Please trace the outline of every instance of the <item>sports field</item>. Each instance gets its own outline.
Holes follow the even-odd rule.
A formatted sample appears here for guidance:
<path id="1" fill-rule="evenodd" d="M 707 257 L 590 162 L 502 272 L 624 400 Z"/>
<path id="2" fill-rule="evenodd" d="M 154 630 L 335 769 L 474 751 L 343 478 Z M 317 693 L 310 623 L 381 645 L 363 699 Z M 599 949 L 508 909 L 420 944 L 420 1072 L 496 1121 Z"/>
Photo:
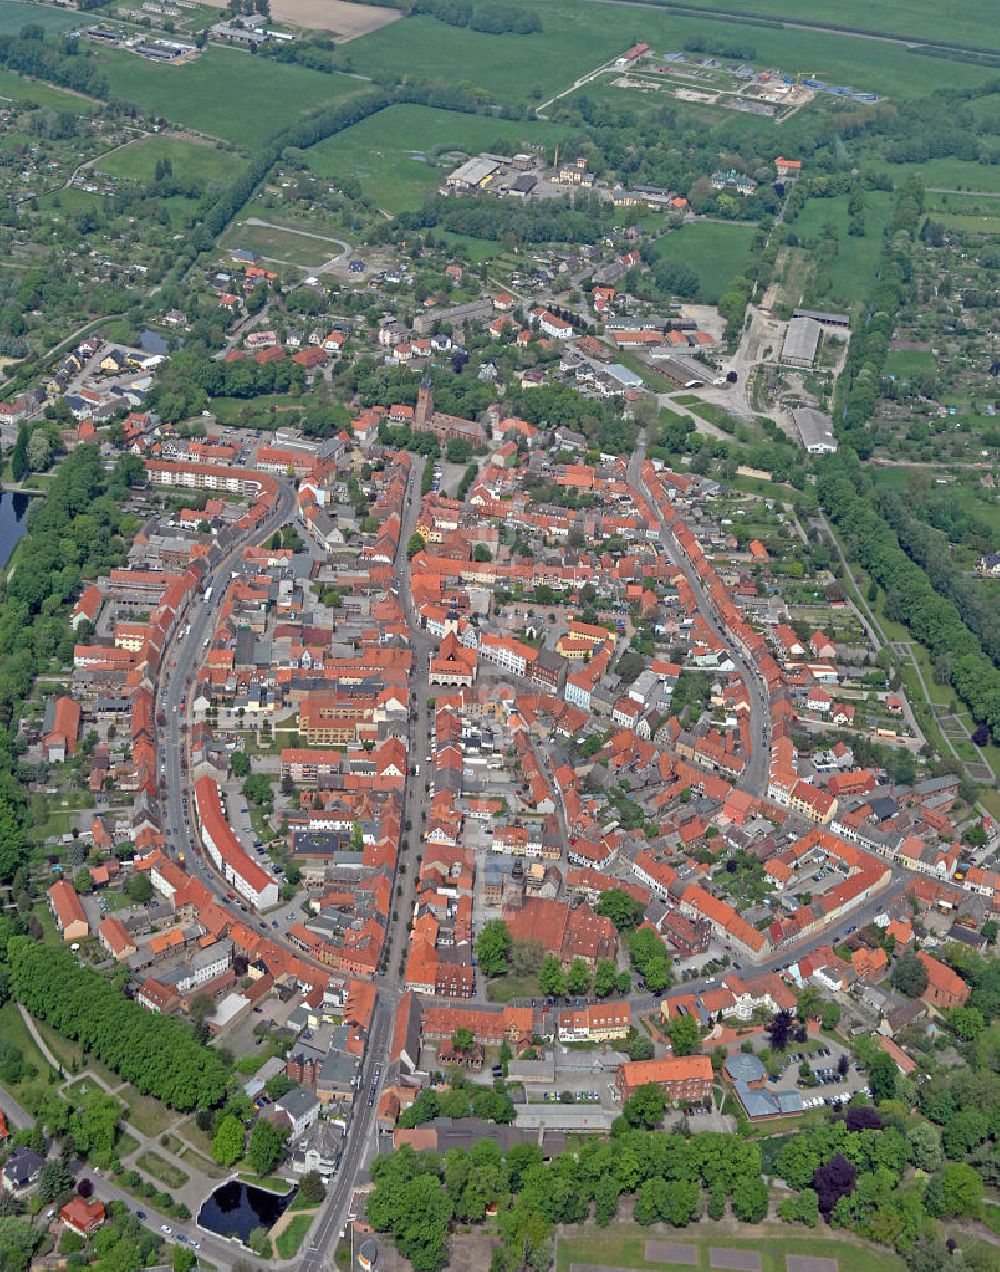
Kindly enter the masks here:
<path id="1" fill-rule="evenodd" d="M 706 303 L 715 303 L 727 287 L 731 280 L 742 272 L 747 259 L 754 231 L 751 227 L 708 222 L 683 225 L 679 230 L 668 233 L 656 242 L 656 251 L 659 258 L 685 265 L 697 274 L 702 289 L 697 299 Z"/>
<path id="2" fill-rule="evenodd" d="M 418 106 L 394 106 L 311 148 L 305 155 L 314 173 L 334 181 L 350 176 L 362 181 L 365 193 L 387 211 L 398 212 L 416 208 L 458 162 L 435 161 L 437 154 L 453 151 L 474 154 L 484 150 L 509 153 L 528 146 L 553 147 L 566 133 L 556 125 L 533 121 L 509 121 Z"/>
<path id="3" fill-rule="evenodd" d="M 222 236 L 221 245 L 232 250 L 242 248 L 256 252 L 269 264 L 287 264 L 309 269 L 313 269 L 338 256 L 343 249 L 337 242 L 295 233 L 293 228 L 285 228 L 276 222 L 268 226 L 232 225 Z"/>
<path id="4" fill-rule="evenodd" d="M 743 1239 L 733 1239 L 724 1225 L 704 1221 L 684 1229 L 670 1230 L 667 1239 L 658 1230 L 621 1223 L 608 1230 L 588 1230 L 585 1235 L 560 1238 L 557 1245 L 556 1272 L 569 1272 L 573 1265 L 628 1269 L 646 1269 L 650 1272 L 670 1272 L 674 1269 L 710 1269 L 710 1250 L 760 1253 L 761 1272 L 786 1272 L 786 1255 L 838 1260 L 839 1272 L 869 1272 L 877 1264 L 881 1272 L 903 1272 L 903 1261 L 891 1251 L 846 1238 L 794 1235 L 795 1230 L 776 1223 L 757 1226 Z M 693 1246 L 695 1262 L 673 1263 L 647 1259 L 646 1242 L 659 1240 Z"/>
<path id="5" fill-rule="evenodd" d="M 171 122 L 254 149 L 309 110 L 324 106 L 360 90 L 365 86 L 355 79 L 279 63 L 233 50 L 209 48 L 196 61 L 182 66 L 161 66 L 124 51 L 103 48 L 99 53 L 101 67 L 109 79 L 112 97 L 137 104 L 143 111 L 153 111 Z"/>
<path id="6" fill-rule="evenodd" d="M 418 67 L 424 77 L 467 80 L 505 100 L 543 100 L 571 86 L 578 77 L 620 54 L 632 43 L 645 40 L 658 53 L 681 48 L 685 40 L 697 36 L 736 41 L 756 50 L 755 63 L 895 97 L 922 96 L 938 87 L 981 84 L 996 76 L 996 70 L 910 52 L 900 45 L 809 30 L 768 28 L 734 20 L 725 22 L 680 16 L 658 8 L 577 0 L 552 0 L 543 10 L 544 31 L 529 35 L 493 35 L 452 27 L 425 15 L 409 17 L 350 44 L 351 68 L 364 73 L 392 73 L 401 78 Z"/>
<path id="7" fill-rule="evenodd" d="M 40 26 L 47 35 L 80 26 L 80 18 L 78 14 L 52 7 L 25 3 L 14 0 L 0 0 L 0 36 L 18 34 L 23 27 L 30 24 Z"/>
<path id="8" fill-rule="evenodd" d="M 200 144 L 158 134 L 133 143 L 96 162 L 93 166 L 95 170 L 127 179 L 147 181 L 154 179 L 157 162 L 170 160 L 174 177 L 180 180 L 194 180 L 206 183 L 229 180 L 244 166 L 240 156 L 210 144 Z"/>

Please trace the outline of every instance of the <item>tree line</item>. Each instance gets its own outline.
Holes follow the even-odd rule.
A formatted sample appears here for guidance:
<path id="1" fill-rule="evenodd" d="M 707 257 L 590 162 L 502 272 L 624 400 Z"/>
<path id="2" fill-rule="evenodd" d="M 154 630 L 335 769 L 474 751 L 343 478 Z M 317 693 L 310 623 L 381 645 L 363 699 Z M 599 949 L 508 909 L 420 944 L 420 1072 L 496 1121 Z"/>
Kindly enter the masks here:
<path id="1" fill-rule="evenodd" d="M 896 534 L 877 510 L 870 480 L 855 458 L 842 452 L 819 461 L 819 496 L 825 512 L 839 529 L 849 556 L 860 564 L 884 591 L 887 617 L 904 624 L 915 638 L 929 650 L 933 659 L 949 658 L 951 683 L 978 723 L 986 723 L 995 741 L 1000 741 L 1000 672 L 987 655 L 973 631 L 966 624 L 954 601 L 937 593 L 923 568 L 907 556 Z"/>
<path id="2" fill-rule="evenodd" d="M 80 966 L 70 951 L 43 945 L 27 937 L 14 937 L 8 944 L 12 996 L 38 1018 L 45 1021 L 65 1037 L 79 1041 L 85 1052 L 91 1053 L 143 1094 L 151 1095 L 180 1111 L 212 1108 L 224 1099 L 230 1079 L 230 1070 L 220 1055 L 196 1040 L 191 1028 L 179 1019 L 145 1010 L 141 1005 L 124 997 L 116 986 L 91 969 Z"/>

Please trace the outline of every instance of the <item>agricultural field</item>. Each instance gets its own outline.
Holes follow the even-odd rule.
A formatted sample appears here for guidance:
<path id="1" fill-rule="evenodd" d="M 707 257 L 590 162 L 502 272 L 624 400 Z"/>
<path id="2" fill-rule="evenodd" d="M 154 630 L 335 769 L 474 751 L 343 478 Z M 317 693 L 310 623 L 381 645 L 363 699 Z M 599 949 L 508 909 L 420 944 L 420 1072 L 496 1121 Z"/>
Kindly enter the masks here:
<path id="1" fill-rule="evenodd" d="M 95 171 L 131 180 L 150 181 L 154 180 L 157 163 L 167 160 L 171 163 L 174 177 L 183 180 L 193 180 L 207 184 L 232 179 L 243 165 L 241 160 L 237 155 L 210 144 L 202 144 L 164 135 L 158 135 L 137 141 L 96 162 L 93 166 Z"/>
<path id="2" fill-rule="evenodd" d="M 0 0 L 0 36 L 15 35 L 25 26 L 30 24 L 40 26 L 47 35 L 78 27 L 80 23 L 80 17 L 73 12 L 42 5 L 24 3 L 19 0 Z"/>
<path id="3" fill-rule="evenodd" d="M 740 274 L 746 263 L 754 231 L 752 227 L 709 222 L 685 225 L 657 240 L 656 249 L 659 258 L 686 265 L 699 277 L 701 290 L 697 299 L 704 303 L 715 303 L 733 278 Z"/>
<path id="4" fill-rule="evenodd" d="M 365 193 L 380 207 L 394 213 L 417 208 L 459 161 L 441 158 L 446 153 L 476 154 L 483 150 L 507 153 L 527 147 L 551 149 L 564 133 L 557 125 L 532 121 L 509 121 L 424 107 L 394 106 L 311 148 L 307 153 L 308 164 L 316 175 L 336 182 L 350 176 L 362 182 Z"/>
<path id="5" fill-rule="evenodd" d="M 98 53 L 101 68 L 110 80 L 112 96 L 138 105 L 145 112 L 151 111 L 176 123 L 250 149 L 260 148 L 274 134 L 311 109 L 328 105 L 361 89 L 361 83 L 346 77 L 260 59 L 250 60 L 246 54 L 228 49 L 209 48 L 197 61 L 181 66 L 159 66 L 122 50 L 102 49 Z"/>
<path id="6" fill-rule="evenodd" d="M 791 7 L 786 0 L 699 0 L 699 8 L 706 11 L 717 10 L 724 14 L 745 13 L 750 16 L 773 19 L 792 18 L 798 22 L 812 23 L 831 29 L 850 29 L 916 40 L 941 41 L 974 49 L 1000 50 L 1000 36 L 995 27 L 996 10 L 992 0 L 965 0 L 959 5 L 941 5 L 932 0 L 889 0 L 874 6 L 864 0 L 849 0 L 833 9 L 821 0 L 800 0 Z M 657 0 L 663 7 L 670 7 L 671 0 Z"/>
<path id="7" fill-rule="evenodd" d="M 754 63 L 817 77 L 829 82 L 896 97 L 923 95 L 937 87 L 985 84 L 996 74 L 994 69 L 914 53 L 901 46 L 808 30 L 762 27 L 736 20 L 719 22 L 680 16 L 654 8 L 640 9 L 617 3 L 590 3 L 585 0 L 555 0 L 543 10 L 544 31 L 529 35 L 491 35 L 449 26 L 426 15 L 408 17 L 353 43 L 345 55 L 350 68 L 365 74 L 403 78 L 419 65 L 423 76 L 453 81 L 458 67 L 460 77 L 506 101 L 544 100 L 570 87 L 578 77 L 616 56 L 635 41 L 646 41 L 658 52 L 681 48 L 685 40 L 707 34 L 754 48 Z"/>

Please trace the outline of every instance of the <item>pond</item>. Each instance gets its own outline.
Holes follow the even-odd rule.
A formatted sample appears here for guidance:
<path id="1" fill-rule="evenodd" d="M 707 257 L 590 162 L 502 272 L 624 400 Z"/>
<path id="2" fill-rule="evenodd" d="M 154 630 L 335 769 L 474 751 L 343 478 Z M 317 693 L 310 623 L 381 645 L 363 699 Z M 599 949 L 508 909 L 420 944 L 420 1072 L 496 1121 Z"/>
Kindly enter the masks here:
<path id="1" fill-rule="evenodd" d="M 203 1204 L 197 1218 L 199 1226 L 222 1237 L 236 1236 L 245 1244 L 254 1228 L 260 1227 L 269 1230 L 277 1221 L 296 1195 L 297 1187 L 293 1187 L 287 1194 L 280 1195 L 235 1179 L 216 1188 Z"/>
<path id="2" fill-rule="evenodd" d="M 19 492 L 3 491 L 0 495 L 0 567 L 6 564 L 18 539 L 24 534 L 26 528 L 25 515 L 31 503 L 31 497 Z"/>

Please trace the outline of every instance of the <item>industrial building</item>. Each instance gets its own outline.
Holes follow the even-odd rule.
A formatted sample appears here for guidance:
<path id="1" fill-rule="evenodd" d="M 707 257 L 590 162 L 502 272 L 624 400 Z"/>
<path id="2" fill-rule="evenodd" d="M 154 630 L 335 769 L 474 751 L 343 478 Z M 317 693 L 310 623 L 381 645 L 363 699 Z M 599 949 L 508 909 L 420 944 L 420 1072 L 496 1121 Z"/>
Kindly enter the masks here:
<path id="1" fill-rule="evenodd" d="M 792 317 L 788 325 L 782 349 L 782 362 L 794 366 L 811 367 L 815 360 L 821 333 L 821 326 L 814 318 L 804 317 Z"/>
<path id="2" fill-rule="evenodd" d="M 814 408 L 805 407 L 793 410 L 792 417 L 801 445 L 809 454 L 824 454 L 837 452 L 837 442 L 834 434 L 832 417 Z"/>

